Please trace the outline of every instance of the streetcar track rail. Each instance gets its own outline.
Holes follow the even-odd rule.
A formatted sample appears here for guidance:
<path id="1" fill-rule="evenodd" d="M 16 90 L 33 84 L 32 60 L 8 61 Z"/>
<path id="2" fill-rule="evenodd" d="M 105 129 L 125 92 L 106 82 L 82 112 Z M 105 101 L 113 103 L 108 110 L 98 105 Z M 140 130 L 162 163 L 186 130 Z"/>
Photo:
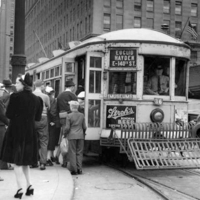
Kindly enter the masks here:
<path id="1" fill-rule="evenodd" d="M 157 181 L 150 179 L 126 170 L 112 165 L 108 165 L 108 166 L 117 170 L 133 178 L 139 182 L 146 186 L 152 190 L 161 197 L 166 200 L 171 200 L 173 199 L 169 197 L 163 192 L 166 190 L 167 190 L 174 193 L 176 195 L 178 195 L 181 196 L 178 198 L 183 199 L 180 197 L 184 197 L 187 199 L 192 200 L 200 200 L 200 198 L 195 197 L 184 192 L 173 188 Z M 200 176 L 200 173 L 188 170 L 186 170 L 182 169 L 182 170 L 192 174 Z"/>
<path id="2" fill-rule="evenodd" d="M 193 171 L 188 169 L 182 169 L 182 170 L 190 173 L 195 175 L 200 176 L 200 172 Z"/>

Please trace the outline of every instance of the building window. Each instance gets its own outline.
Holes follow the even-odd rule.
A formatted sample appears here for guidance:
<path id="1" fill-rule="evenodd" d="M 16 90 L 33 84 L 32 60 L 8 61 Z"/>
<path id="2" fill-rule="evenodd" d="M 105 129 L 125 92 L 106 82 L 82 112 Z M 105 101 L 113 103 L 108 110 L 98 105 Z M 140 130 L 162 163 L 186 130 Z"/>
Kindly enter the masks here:
<path id="1" fill-rule="evenodd" d="M 147 18 L 147 28 L 154 29 L 154 20 L 151 18 Z"/>
<path id="2" fill-rule="evenodd" d="M 191 51 L 191 61 L 196 62 L 197 62 L 197 51 Z"/>
<path id="3" fill-rule="evenodd" d="M 164 20 L 163 22 L 163 26 L 164 25 L 168 27 L 165 29 L 162 30 L 167 34 L 170 34 L 170 21 L 168 20 Z"/>
<path id="4" fill-rule="evenodd" d="M 123 29 L 123 17 L 124 16 L 120 15 L 115 16 L 117 17 L 116 24 L 116 29 L 118 29 L 116 30 Z"/>
<path id="5" fill-rule="evenodd" d="M 197 4 L 193 3 L 191 5 L 191 16 L 197 17 Z"/>
<path id="6" fill-rule="evenodd" d="M 111 19 L 110 14 L 104 14 L 104 32 L 109 32 L 110 30 L 111 23 Z"/>
<path id="7" fill-rule="evenodd" d="M 182 29 L 182 22 L 176 21 L 175 24 L 175 36 L 176 38 L 180 38 L 181 33 Z"/>
<path id="8" fill-rule="evenodd" d="M 141 1 L 141 0 L 136 1 L 138 2 L 134 2 L 134 10 L 137 11 L 141 11 L 142 6 Z"/>
<path id="9" fill-rule="evenodd" d="M 134 20 L 134 28 L 141 28 L 141 18 L 139 17 L 135 17 Z"/>
<path id="10" fill-rule="evenodd" d="M 175 14 L 177 15 L 181 15 L 182 13 L 182 2 L 176 1 L 175 4 Z"/>
<path id="11" fill-rule="evenodd" d="M 123 0 L 117 0 L 116 3 L 116 7 L 120 9 L 123 9 Z"/>
<path id="12" fill-rule="evenodd" d="M 153 12 L 154 8 L 154 1 L 152 0 L 147 0 L 147 11 L 152 12 Z"/>
<path id="13" fill-rule="evenodd" d="M 111 0 L 104 0 L 104 7 L 111 7 Z"/>
<path id="14" fill-rule="evenodd" d="M 87 33 L 87 28 L 88 24 L 87 17 L 85 19 L 85 33 Z"/>
<path id="15" fill-rule="evenodd" d="M 168 13 L 169 15 L 170 11 L 170 0 L 164 0 L 164 2 L 163 13 Z"/>
<path id="16" fill-rule="evenodd" d="M 197 24 L 195 23 L 191 23 L 192 27 L 195 31 L 196 33 L 197 31 Z"/>

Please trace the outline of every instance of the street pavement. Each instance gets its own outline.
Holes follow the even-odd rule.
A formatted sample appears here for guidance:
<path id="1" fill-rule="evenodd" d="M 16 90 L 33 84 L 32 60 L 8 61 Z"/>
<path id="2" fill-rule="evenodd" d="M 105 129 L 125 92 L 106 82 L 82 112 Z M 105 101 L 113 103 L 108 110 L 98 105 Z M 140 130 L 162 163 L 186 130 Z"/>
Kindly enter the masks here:
<path id="1" fill-rule="evenodd" d="M 124 199 L 131 200 L 161 200 L 161 198 L 159 197 L 152 191 L 150 189 L 139 183 L 136 180 L 125 175 L 120 172 L 110 168 L 104 165 L 100 165 L 97 160 L 98 159 L 85 157 L 83 163 L 83 174 L 81 175 L 73 176 L 74 182 L 74 193 L 73 200 L 126 200 Z"/>
<path id="2" fill-rule="evenodd" d="M 24 195 L 23 194 L 22 199 L 37 200 L 71 200 L 73 196 L 74 184 L 73 179 L 68 169 L 60 167 L 62 166 L 60 165 L 55 165 L 51 167 L 47 167 L 45 168 L 47 169 L 42 171 L 38 168 L 31 169 L 31 173 L 32 183 L 34 190 L 34 195 L 32 196 L 28 196 Z M 5 181 L 0 181 L 0 200 L 13 200 L 14 198 L 14 194 L 15 194 L 17 190 L 17 186 L 14 171 L 12 170 L 0 170 L 0 178 L 1 176 L 4 180 Z M 26 184 L 24 176 L 23 177 L 23 181 L 24 193 L 26 188 Z"/>

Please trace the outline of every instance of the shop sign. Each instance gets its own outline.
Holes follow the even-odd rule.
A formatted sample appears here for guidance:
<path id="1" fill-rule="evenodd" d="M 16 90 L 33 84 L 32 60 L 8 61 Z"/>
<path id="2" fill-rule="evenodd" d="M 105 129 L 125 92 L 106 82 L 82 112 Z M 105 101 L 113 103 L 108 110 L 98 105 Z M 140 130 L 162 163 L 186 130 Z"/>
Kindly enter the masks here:
<path id="1" fill-rule="evenodd" d="M 136 67 L 136 49 L 133 49 L 121 48 L 119 49 L 111 49 L 110 52 L 110 67 Z"/>
<path id="2" fill-rule="evenodd" d="M 110 127 L 120 128 L 122 123 L 130 124 L 135 123 L 136 111 L 136 106 L 127 106 L 115 105 L 113 106 L 107 106 L 106 115 L 106 128 L 112 128 Z"/>

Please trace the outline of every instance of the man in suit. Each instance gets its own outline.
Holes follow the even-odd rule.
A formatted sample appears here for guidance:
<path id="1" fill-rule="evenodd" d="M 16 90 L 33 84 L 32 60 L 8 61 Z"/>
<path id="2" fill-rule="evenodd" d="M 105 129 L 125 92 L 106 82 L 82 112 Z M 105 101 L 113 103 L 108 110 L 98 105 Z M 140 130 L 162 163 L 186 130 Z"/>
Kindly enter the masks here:
<path id="1" fill-rule="evenodd" d="M 77 98 L 75 94 L 74 93 L 75 89 L 75 85 L 73 81 L 69 80 L 65 83 L 66 90 L 59 94 L 57 98 L 57 109 L 59 114 L 61 127 L 61 138 L 63 134 L 63 130 L 64 128 L 66 123 L 66 119 L 67 115 L 71 112 L 69 104 L 69 102 L 73 100 L 77 101 Z M 66 154 L 64 157 L 63 155 L 63 162 L 62 167 L 67 167 L 67 165 L 68 159 Z"/>
<path id="2" fill-rule="evenodd" d="M 8 120 L 5 115 L 6 109 L 6 108 L 2 100 L 0 98 L 0 153 L 1 155 L 2 144 L 3 146 L 3 141 L 5 134 L 6 130 L 6 126 L 8 126 Z M 0 161 L 0 169 L 5 168 L 7 168 L 7 163 L 6 163 L 1 160 Z M 0 176 L 0 181 L 4 181 L 3 180 Z"/>
<path id="3" fill-rule="evenodd" d="M 71 174 L 74 175 L 78 174 L 82 174 L 82 163 L 84 146 L 84 142 L 86 127 L 84 114 L 79 112 L 78 110 L 79 106 L 79 103 L 76 101 L 70 101 L 69 104 L 70 104 L 70 108 L 72 112 L 68 114 L 66 121 L 66 125 L 64 130 L 65 138 L 66 136 L 69 142 L 69 153 L 68 151 L 69 157 Z"/>
<path id="4" fill-rule="evenodd" d="M 3 83 L 2 88 L 0 88 L 0 151 L 3 144 L 3 140 L 5 135 L 6 129 L 8 125 L 9 122 L 5 115 L 6 110 L 9 103 L 11 93 L 12 94 L 16 90 L 14 85 L 12 83 L 10 79 L 6 79 L 2 81 L 4 82 Z M 12 170 L 13 168 L 10 164 L 0 160 L 0 169 L 8 169 Z"/>
<path id="5" fill-rule="evenodd" d="M 50 101 L 49 96 L 43 93 L 44 87 L 44 82 L 41 80 L 39 79 L 35 81 L 35 86 L 36 88 L 33 93 L 34 94 L 37 96 L 41 97 L 41 98 L 43 101 L 43 106 L 42 117 L 40 121 L 35 122 L 35 127 L 38 134 L 39 144 L 40 165 L 40 169 L 43 170 L 47 169 L 46 168 L 45 166 L 47 161 L 47 148 L 49 139 L 48 128 L 48 120 L 47 115 L 48 111 L 50 108 Z"/>

